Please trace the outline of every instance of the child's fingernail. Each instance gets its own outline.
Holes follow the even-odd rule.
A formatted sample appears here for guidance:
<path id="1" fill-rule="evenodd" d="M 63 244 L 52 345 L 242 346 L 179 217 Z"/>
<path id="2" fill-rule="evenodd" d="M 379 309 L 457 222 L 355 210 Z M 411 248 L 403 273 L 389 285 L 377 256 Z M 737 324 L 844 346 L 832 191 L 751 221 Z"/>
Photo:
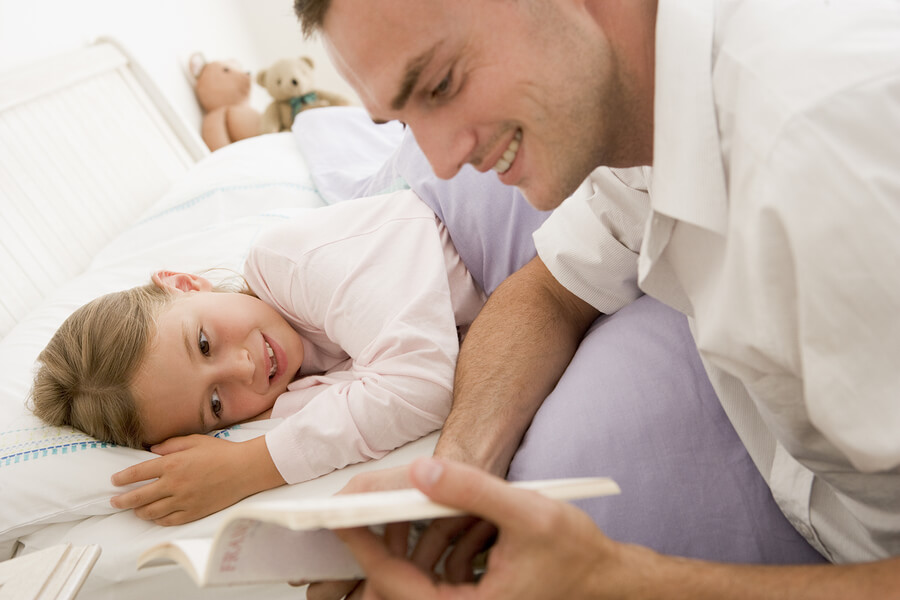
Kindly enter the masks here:
<path id="1" fill-rule="evenodd" d="M 412 466 L 415 478 L 427 487 L 431 487 L 436 483 L 443 473 L 444 467 L 442 463 L 431 458 L 424 458 L 416 461 Z"/>

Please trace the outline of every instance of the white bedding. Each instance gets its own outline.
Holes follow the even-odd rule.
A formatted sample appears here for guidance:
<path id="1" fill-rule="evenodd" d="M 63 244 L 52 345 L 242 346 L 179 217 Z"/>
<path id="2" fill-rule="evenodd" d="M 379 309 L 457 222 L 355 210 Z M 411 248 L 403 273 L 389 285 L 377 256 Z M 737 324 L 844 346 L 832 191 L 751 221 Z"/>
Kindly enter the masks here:
<path id="1" fill-rule="evenodd" d="M 179 527 L 165 528 L 138 520 L 130 511 L 119 512 L 108 506 L 109 497 L 121 491 L 110 484 L 108 476 L 130 464 L 155 456 L 148 452 L 109 446 L 76 431 L 45 426 L 25 409 L 24 400 L 30 387 L 34 360 L 61 321 L 79 305 L 105 292 L 145 283 L 153 269 L 165 268 L 193 272 L 220 267 L 240 272 L 244 256 L 255 235 L 268 225 L 324 205 L 294 132 L 255 137 L 231 145 L 202 160 L 138 220 L 100 251 L 84 274 L 57 288 L 0 342 L 0 364 L 4 364 L 0 392 L 0 495 L 4 509 L 0 514 L 0 561 L 10 556 L 17 541 L 23 545 L 19 552 L 33 552 L 64 541 L 80 544 L 97 543 L 104 549 L 79 598 L 297 598 L 302 593 L 286 585 L 277 585 L 198 590 L 186 576 L 170 566 L 136 572 L 135 559 L 140 550 L 165 539 L 211 535 L 219 519 L 219 514 Z M 354 472 L 377 465 L 366 462 L 300 485 L 286 486 L 257 495 L 267 497 L 326 495 L 336 492 Z M 399 449 L 378 462 L 378 466 L 406 463 L 417 455 L 430 454 L 435 434 Z M 236 427 L 216 434 L 236 441 L 259 435 L 276 423 L 271 419 Z M 389 143 L 378 152 L 390 151 Z"/>

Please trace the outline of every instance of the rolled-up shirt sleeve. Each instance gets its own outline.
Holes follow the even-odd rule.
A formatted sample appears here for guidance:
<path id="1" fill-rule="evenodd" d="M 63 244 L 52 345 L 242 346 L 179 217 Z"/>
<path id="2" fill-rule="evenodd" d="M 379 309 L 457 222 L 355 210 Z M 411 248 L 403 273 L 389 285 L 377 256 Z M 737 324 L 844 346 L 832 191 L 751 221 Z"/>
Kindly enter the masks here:
<path id="1" fill-rule="evenodd" d="M 571 292 L 604 314 L 613 313 L 641 295 L 637 280 L 639 251 L 650 208 L 648 189 L 649 168 L 636 167 L 628 169 L 601 168 L 594 171 L 571 197 L 565 200 L 533 235 L 538 255 L 557 280 Z"/>

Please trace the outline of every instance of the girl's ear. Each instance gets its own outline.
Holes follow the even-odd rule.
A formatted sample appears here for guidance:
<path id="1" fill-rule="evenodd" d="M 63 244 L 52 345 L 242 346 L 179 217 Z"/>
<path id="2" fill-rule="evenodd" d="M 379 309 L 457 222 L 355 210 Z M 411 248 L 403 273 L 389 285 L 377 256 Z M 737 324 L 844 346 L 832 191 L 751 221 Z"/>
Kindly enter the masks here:
<path id="1" fill-rule="evenodd" d="M 209 291 L 212 289 L 212 284 L 206 279 L 197 275 L 192 274 L 160 270 L 152 274 L 151 278 L 154 284 L 162 289 L 174 292 Z"/>

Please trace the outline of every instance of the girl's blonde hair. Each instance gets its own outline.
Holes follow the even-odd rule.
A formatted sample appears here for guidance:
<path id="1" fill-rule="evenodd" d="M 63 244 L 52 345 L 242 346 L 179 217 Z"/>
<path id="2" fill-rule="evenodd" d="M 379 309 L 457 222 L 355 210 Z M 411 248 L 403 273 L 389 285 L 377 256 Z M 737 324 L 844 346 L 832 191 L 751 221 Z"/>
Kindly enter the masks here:
<path id="1" fill-rule="evenodd" d="M 38 366 L 31 395 L 33 412 L 50 425 L 75 427 L 100 440 L 139 449 L 144 448 L 142 426 L 131 384 L 156 332 L 157 317 L 175 297 L 167 290 L 151 283 L 146 285 L 104 295 L 79 308 L 65 320 L 38 358 Z M 214 291 L 250 293 L 246 286 L 227 284 L 215 287 Z"/>
<path id="2" fill-rule="evenodd" d="M 131 383 L 154 335 L 156 318 L 174 297 L 165 290 L 151 283 L 146 285 L 101 296 L 78 309 L 67 318 L 38 357 L 39 368 L 35 376 L 32 398 L 34 413 L 49 424 L 57 426 L 72 426 L 100 440 L 140 449 L 142 445 L 142 430 L 136 403 L 131 388 Z"/>

